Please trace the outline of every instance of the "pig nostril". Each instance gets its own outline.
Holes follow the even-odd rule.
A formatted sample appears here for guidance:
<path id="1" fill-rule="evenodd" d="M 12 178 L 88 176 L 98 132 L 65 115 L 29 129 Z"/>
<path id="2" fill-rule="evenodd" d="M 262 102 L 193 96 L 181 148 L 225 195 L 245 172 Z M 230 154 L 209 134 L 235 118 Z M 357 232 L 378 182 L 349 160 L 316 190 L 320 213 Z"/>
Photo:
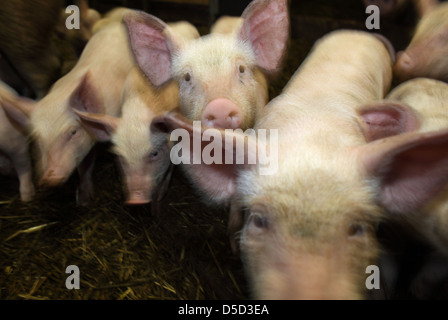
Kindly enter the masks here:
<path id="1" fill-rule="evenodd" d="M 214 115 L 210 114 L 208 115 L 206 115 L 203 119 L 202 123 L 206 126 L 213 127 L 216 120 L 216 117 Z"/>
<path id="2" fill-rule="evenodd" d="M 45 175 L 46 178 L 49 178 L 55 175 L 54 170 L 49 170 Z"/>

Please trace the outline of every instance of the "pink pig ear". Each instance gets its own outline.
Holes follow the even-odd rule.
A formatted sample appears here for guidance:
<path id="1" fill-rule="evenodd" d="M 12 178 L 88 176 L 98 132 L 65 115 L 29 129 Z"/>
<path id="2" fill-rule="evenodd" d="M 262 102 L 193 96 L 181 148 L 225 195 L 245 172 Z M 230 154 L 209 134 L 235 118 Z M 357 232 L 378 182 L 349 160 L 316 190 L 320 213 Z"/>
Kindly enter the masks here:
<path id="1" fill-rule="evenodd" d="M 361 119 L 361 125 L 366 141 L 368 142 L 411 131 L 416 131 L 419 127 L 419 121 L 416 114 L 407 106 L 403 104 L 388 102 L 384 102 L 372 105 L 363 106 L 359 112 Z"/>
<path id="2" fill-rule="evenodd" d="M 94 136 L 97 141 L 103 142 L 110 141 L 112 135 L 117 129 L 121 120 L 119 118 L 111 116 L 105 114 L 91 113 L 82 112 L 76 109 L 72 109 L 79 117 L 84 127 Z"/>
<path id="3" fill-rule="evenodd" d="M 360 147 L 359 154 L 370 177 L 378 181 L 378 190 L 377 194 L 379 202 L 390 212 L 397 213 L 405 213 L 417 210 L 439 194 L 446 186 L 448 182 L 448 129 L 429 133 L 410 132 L 376 141 Z"/>
<path id="4" fill-rule="evenodd" d="M 5 97 L 0 98 L 0 105 L 3 109 L 8 117 L 12 122 L 14 124 L 18 126 L 18 128 L 25 132 L 29 131 L 30 125 L 30 117 L 35 107 L 36 101 L 26 98 L 18 96 L 10 99 Z"/>
<path id="5" fill-rule="evenodd" d="M 123 18 L 128 30 L 131 47 L 137 62 L 143 72 L 154 86 L 161 86 L 171 79 L 171 62 L 172 54 L 178 47 L 176 38 L 171 32 L 169 37 L 164 31 L 169 27 L 161 20 L 154 16 L 141 12 L 133 12 L 131 13 L 126 13 Z"/>
<path id="6" fill-rule="evenodd" d="M 103 112 L 103 98 L 99 92 L 95 87 L 91 78 L 90 70 L 83 77 L 80 82 L 78 86 L 71 95 L 70 100 L 69 107 L 71 107 L 81 111 L 93 113 L 99 113 Z"/>
<path id="7" fill-rule="evenodd" d="M 163 116 L 155 117 L 152 122 L 151 127 L 151 131 L 170 133 L 179 137 L 179 142 L 186 146 L 187 150 L 181 149 L 182 157 L 184 152 L 190 155 L 190 164 L 184 164 L 183 169 L 194 185 L 202 194 L 215 203 L 226 203 L 234 194 L 236 190 L 236 182 L 239 171 L 249 168 L 252 164 L 251 159 L 255 160 L 257 146 L 255 141 L 250 138 L 254 138 L 237 132 L 224 131 L 220 129 L 212 128 L 203 129 L 192 124 L 192 122 L 181 115 L 177 113 L 172 112 Z M 210 145 L 208 141 L 218 142 L 219 139 L 221 150 L 221 156 L 220 163 L 207 163 L 203 156 L 206 152 L 204 150 L 210 151 Z M 237 158 L 238 152 L 234 151 L 238 148 L 244 149 L 244 153 L 241 158 Z M 198 159 L 200 163 L 195 163 Z"/>
<path id="8" fill-rule="evenodd" d="M 239 34 L 239 38 L 243 41 L 249 41 L 255 54 L 257 65 L 269 73 L 274 73 L 278 71 L 286 51 L 287 43 L 289 35 L 289 16 L 287 0 L 255 0 L 249 4 L 242 15 L 244 21 Z"/>

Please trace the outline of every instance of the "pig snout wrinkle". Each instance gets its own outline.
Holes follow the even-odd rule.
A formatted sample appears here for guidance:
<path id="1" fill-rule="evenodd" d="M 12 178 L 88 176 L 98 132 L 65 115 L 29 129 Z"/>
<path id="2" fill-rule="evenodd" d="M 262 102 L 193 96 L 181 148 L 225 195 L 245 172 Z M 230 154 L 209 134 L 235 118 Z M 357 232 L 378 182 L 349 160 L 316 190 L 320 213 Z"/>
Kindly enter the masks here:
<path id="1" fill-rule="evenodd" d="M 229 100 L 224 98 L 220 98 L 211 101 L 206 107 L 202 115 L 202 124 L 206 126 L 211 127 L 229 129 L 238 129 L 242 121 L 242 114 L 240 108 L 236 104 Z"/>
<path id="2" fill-rule="evenodd" d="M 48 169 L 44 174 L 40 180 L 39 185 L 42 186 L 54 187 L 64 183 L 66 178 L 62 175 L 58 174 L 57 170 L 52 169 Z"/>
<path id="3" fill-rule="evenodd" d="M 132 191 L 129 196 L 125 203 L 128 205 L 141 205 L 150 203 L 151 201 L 145 194 L 145 192 L 141 191 Z"/>

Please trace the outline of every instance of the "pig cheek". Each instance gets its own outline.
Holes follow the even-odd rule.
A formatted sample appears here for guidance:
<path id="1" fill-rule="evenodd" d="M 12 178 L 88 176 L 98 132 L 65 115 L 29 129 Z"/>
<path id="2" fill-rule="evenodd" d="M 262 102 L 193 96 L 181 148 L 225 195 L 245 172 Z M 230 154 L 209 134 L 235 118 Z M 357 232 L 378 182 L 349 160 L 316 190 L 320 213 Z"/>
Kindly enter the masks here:
<path id="1" fill-rule="evenodd" d="M 62 135 L 60 139 L 51 147 L 46 157 L 47 158 L 44 175 L 49 173 L 53 170 L 54 175 L 60 178 L 68 178 L 88 153 L 92 145 L 92 143 L 85 131 L 79 129 L 79 131 L 75 136 L 70 139 L 65 138 L 68 135 Z"/>
<path id="2" fill-rule="evenodd" d="M 202 109 L 206 105 L 204 97 L 205 97 L 205 92 L 202 91 L 198 85 L 194 85 L 184 84 L 186 85 L 181 85 L 179 93 L 180 104 L 180 108 L 183 115 L 184 115 L 191 120 L 195 121 L 201 119 Z"/>

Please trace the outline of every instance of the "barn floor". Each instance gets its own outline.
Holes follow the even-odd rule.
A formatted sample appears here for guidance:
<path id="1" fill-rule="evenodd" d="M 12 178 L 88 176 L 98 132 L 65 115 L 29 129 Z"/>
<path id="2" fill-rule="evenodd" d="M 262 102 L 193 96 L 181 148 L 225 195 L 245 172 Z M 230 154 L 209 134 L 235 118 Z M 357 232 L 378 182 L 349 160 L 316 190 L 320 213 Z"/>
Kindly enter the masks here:
<path id="1" fill-rule="evenodd" d="M 224 208 L 215 208 L 204 205 L 183 176 L 180 169 L 176 168 L 168 195 L 161 203 L 157 214 L 153 214 L 151 205 L 135 207 L 123 206 L 124 197 L 118 168 L 113 155 L 108 152 L 110 145 L 101 145 L 94 175 L 96 190 L 95 198 L 89 207 L 79 207 L 75 204 L 77 177 L 73 177 L 63 186 L 57 189 L 39 190 L 34 200 L 26 204 L 20 201 L 18 195 L 18 181 L 14 178 L 0 176 L 0 299 L 227 299 L 246 299 L 250 297 L 239 257 L 231 252 L 226 227 L 228 218 Z M 363 29 L 366 16 L 361 0 L 341 1 L 293 1 L 291 21 L 293 37 L 283 72 L 270 88 L 271 98 L 277 95 L 303 60 L 316 39 L 332 29 L 349 27 Z M 406 43 L 412 24 L 404 19 L 398 22 L 385 22 L 384 30 L 396 36 L 399 49 Z M 77 265 L 80 270 L 80 290 L 67 290 L 66 285 L 68 265 Z M 167 12 L 159 12 L 162 18 L 167 19 Z M 204 24 L 198 26 L 201 30 L 207 30 Z M 407 298 L 413 295 L 403 294 Z"/>

